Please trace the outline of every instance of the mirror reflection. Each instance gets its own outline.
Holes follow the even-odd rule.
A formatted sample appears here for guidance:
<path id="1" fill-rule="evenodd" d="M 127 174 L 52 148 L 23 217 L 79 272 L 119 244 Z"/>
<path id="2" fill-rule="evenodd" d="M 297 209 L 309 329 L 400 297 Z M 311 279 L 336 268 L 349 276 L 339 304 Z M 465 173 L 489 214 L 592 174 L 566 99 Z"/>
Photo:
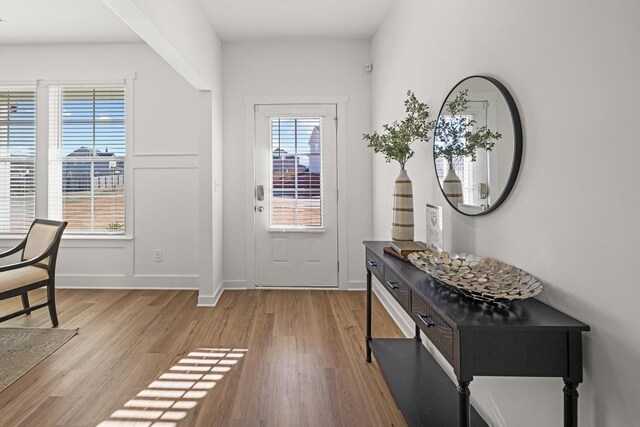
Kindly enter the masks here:
<path id="1" fill-rule="evenodd" d="M 460 212 L 467 215 L 479 215 L 487 213 L 502 203 L 513 186 L 519 166 L 522 142 L 520 122 L 513 100 L 504 86 L 492 78 L 480 76 L 472 76 L 460 82 L 448 95 L 439 114 L 434 134 L 434 157 L 436 172 L 441 188 L 450 205 Z"/>

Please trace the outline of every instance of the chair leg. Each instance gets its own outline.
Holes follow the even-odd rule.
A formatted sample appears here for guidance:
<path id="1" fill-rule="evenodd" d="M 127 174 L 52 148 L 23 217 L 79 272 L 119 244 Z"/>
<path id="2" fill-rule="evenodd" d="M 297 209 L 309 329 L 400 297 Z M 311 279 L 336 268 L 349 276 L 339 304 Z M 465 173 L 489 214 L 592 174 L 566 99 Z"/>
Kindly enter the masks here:
<path id="1" fill-rule="evenodd" d="M 25 291 L 25 293 L 21 295 L 22 303 L 23 307 L 26 311 L 25 315 L 30 315 L 31 311 L 29 308 L 30 307 L 29 302 L 28 294 Z"/>
<path id="2" fill-rule="evenodd" d="M 55 303 L 55 290 L 53 282 L 52 282 L 47 286 L 48 306 L 51 320 L 54 327 L 58 326 L 58 321 Z"/>

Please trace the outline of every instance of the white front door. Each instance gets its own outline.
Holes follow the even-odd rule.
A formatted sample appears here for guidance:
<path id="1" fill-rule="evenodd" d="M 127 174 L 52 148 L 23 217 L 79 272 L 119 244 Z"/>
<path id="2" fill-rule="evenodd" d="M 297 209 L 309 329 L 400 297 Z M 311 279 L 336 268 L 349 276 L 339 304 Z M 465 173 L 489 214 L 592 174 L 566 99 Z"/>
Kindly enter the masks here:
<path id="1" fill-rule="evenodd" d="M 255 164 L 256 177 L 255 200 L 255 240 L 256 286 L 281 287 L 338 287 L 338 277 L 337 182 L 336 105 L 297 105 L 256 105 Z"/>

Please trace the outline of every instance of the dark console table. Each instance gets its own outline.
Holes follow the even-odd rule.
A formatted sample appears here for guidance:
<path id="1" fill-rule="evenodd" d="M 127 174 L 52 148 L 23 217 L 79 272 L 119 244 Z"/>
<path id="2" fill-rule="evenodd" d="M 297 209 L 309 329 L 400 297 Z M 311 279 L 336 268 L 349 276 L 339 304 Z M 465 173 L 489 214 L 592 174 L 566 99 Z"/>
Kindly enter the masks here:
<path id="1" fill-rule="evenodd" d="M 577 385 L 582 382 L 582 331 L 589 331 L 589 326 L 535 299 L 516 301 L 504 306 L 476 302 L 447 288 L 414 266 L 384 254 L 383 249 L 389 242 L 371 242 L 365 242 L 367 275 L 366 360 L 370 362 L 373 353 L 409 426 L 452 426 L 457 422 L 458 426 L 485 426 L 486 424 L 469 403 L 469 385 L 475 376 L 507 376 L 562 377 L 564 381 L 564 426 L 577 426 Z M 372 338 L 371 320 L 372 274 L 415 321 L 415 337 L 411 339 L 388 339 Z M 453 368 L 457 379 L 457 388 L 449 379 L 421 342 L 420 329 Z"/>

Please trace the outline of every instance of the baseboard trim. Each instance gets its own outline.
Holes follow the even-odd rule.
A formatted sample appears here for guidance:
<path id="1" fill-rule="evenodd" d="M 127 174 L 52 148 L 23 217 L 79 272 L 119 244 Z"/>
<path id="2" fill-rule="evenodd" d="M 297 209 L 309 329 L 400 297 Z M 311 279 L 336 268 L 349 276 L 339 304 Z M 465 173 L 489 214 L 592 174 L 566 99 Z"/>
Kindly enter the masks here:
<path id="1" fill-rule="evenodd" d="M 245 280 L 227 280 L 222 283 L 225 290 L 246 290 L 250 289 L 289 290 L 335 290 L 358 291 L 366 291 L 366 282 L 356 280 L 347 282 L 347 287 L 345 288 L 339 286 L 297 287 L 284 287 L 264 286 L 256 287 L 251 285 Z"/>
<path id="2" fill-rule="evenodd" d="M 86 274 L 58 274 L 56 277 L 56 287 L 61 288 L 106 289 L 104 288 L 121 289 L 179 289 L 198 290 L 199 286 L 199 277 L 191 275 L 143 276 L 113 275 L 101 275 L 97 274 L 93 275 Z"/>
<path id="3" fill-rule="evenodd" d="M 126 290 L 137 291 L 135 290 L 143 291 L 147 290 L 158 291 L 169 291 L 173 290 L 180 291 L 197 291 L 200 290 L 196 287 L 156 286 L 152 285 L 146 285 L 142 286 L 138 285 L 134 286 L 122 286 L 94 285 L 90 286 L 74 285 L 56 285 L 56 289 L 64 289 L 87 290 Z"/>
<path id="4" fill-rule="evenodd" d="M 211 296 L 201 295 L 198 297 L 198 301 L 197 306 L 200 307 L 215 307 L 217 304 L 224 291 L 224 281 L 218 285 L 215 294 Z"/>
<path id="5" fill-rule="evenodd" d="M 257 290 L 284 290 L 297 291 L 295 290 L 304 291 L 310 291 L 308 290 L 315 291 L 313 290 L 320 291 L 340 291 L 340 288 L 336 286 L 322 286 L 312 287 L 306 286 L 308 287 L 298 286 L 260 286 L 255 288 Z"/>
<path id="6" fill-rule="evenodd" d="M 348 281 L 347 286 L 347 290 L 350 291 L 366 291 L 366 282 L 364 281 Z"/>
<path id="7" fill-rule="evenodd" d="M 227 281 L 223 281 L 222 286 L 225 290 L 241 290 L 254 289 L 253 285 L 252 287 L 249 286 L 247 281 L 245 280 L 225 280 Z"/>

